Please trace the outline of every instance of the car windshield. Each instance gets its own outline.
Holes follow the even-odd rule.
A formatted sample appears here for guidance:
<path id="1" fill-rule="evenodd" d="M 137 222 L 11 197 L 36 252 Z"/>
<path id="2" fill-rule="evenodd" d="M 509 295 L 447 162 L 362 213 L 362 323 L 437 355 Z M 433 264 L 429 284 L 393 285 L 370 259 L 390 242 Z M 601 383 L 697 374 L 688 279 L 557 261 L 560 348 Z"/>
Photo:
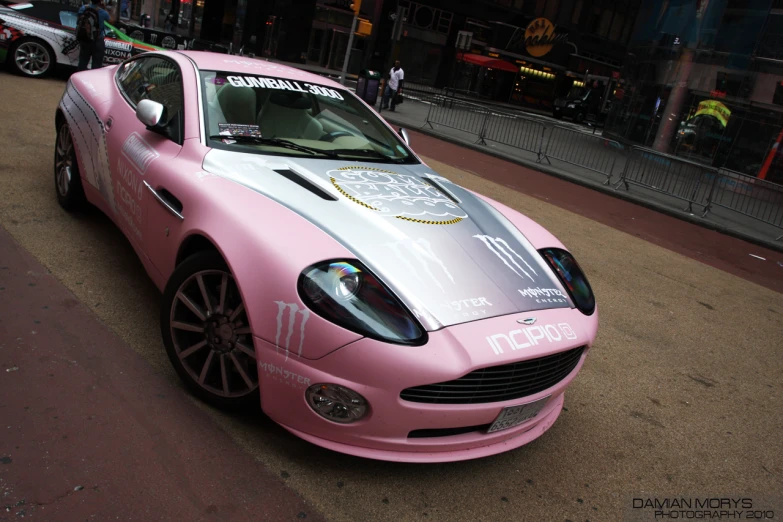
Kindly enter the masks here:
<path id="1" fill-rule="evenodd" d="M 572 87 L 568 94 L 567 98 L 571 100 L 582 99 L 584 98 L 586 93 L 586 89 L 581 87 Z"/>
<path id="2" fill-rule="evenodd" d="M 206 130 L 210 146 L 221 149 L 279 155 L 320 157 L 390 163 L 419 163 L 402 140 L 354 95 L 344 90 L 306 82 L 265 76 L 209 71 L 202 71 L 201 76 Z"/>

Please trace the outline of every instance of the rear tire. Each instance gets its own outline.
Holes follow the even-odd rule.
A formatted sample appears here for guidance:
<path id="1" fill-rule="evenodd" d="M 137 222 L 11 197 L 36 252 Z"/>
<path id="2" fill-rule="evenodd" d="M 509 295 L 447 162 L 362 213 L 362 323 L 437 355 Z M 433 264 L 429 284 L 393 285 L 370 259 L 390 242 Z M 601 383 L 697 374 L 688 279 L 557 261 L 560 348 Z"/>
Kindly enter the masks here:
<path id="1" fill-rule="evenodd" d="M 24 76 L 37 78 L 41 78 L 50 74 L 54 69 L 56 64 L 55 55 L 52 49 L 47 43 L 40 39 L 32 37 L 23 37 L 15 42 L 9 52 L 8 59 L 16 72 Z"/>
<path id="2" fill-rule="evenodd" d="M 63 120 L 58 127 L 54 157 L 54 179 L 58 203 L 66 210 L 72 212 L 80 209 L 86 206 L 86 199 L 81 180 L 73 142 L 68 123 Z"/>
<path id="3" fill-rule="evenodd" d="M 167 283 L 162 300 L 160 321 L 162 337 L 169 359 L 187 388 L 196 396 L 207 403 L 222 409 L 246 409 L 259 403 L 259 379 L 253 339 L 241 295 L 232 274 L 220 254 L 215 251 L 201 251 L 187 258 L 177 267 Z"/>

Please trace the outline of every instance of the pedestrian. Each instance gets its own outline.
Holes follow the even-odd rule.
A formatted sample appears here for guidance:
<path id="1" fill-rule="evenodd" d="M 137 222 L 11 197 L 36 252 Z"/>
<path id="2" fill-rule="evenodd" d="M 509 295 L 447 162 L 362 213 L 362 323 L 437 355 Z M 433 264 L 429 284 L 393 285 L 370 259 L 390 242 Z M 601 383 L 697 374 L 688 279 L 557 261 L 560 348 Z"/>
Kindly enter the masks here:
<path id="1" fill-rule="evenodd" d="M 395 111 L 396 102 L 395 97 L 401 94 L 404 77 L 404 72 L 400 65 L 400 61 L 396 60 L 389 74 L 383 96 L 382 95 L 381 109 L 386 110 Z M 390 108 L 389 105 L 391 100 Z"/>
<path id="2" fill-rule="evenodd" d="M 173 32 L 174 30 L 174 16 L 172 11 L 169 11 L 164 23 L 164 31 L 167 32 Z"/>
<path id="3" fill-rule="evenodd" d="M 110 20 L 110 15 L 104 7 L 102 0 L 91 0 L 90 5 L 84 5 L 78 10 L 77 29 L 77 38 L 80 48 L 78 70 L 82 71 L 87 69 L 90 64 L 92 69 L 97 69 L 103 66 L 105 47 L 104 39 L 105 35 L 105 28 L 104 24 Z"/>
<path id="4" fill-rule="evenodd" d="M 121 15 L 124 19 L 128 19 L 130 18 L 129 5 L 129 0 L 122 0 L 121 5 Z"/>

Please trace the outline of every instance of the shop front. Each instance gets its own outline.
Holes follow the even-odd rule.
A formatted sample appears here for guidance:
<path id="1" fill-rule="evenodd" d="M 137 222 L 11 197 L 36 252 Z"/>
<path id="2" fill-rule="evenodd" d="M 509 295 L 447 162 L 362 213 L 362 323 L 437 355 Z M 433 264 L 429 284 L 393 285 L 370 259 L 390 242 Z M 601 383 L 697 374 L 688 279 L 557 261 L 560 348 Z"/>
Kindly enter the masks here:
<path id="1" fill-rule="evenodd" d="M 600 112 L 606 93 L 616 85 L 617 67 L 579 56 L 567 32 L 561 30 L 545 18 L 538 18 L 531 21 L 523 28 L 497 22 L 491 23 L 492 31 L 487 45 L 475 44 L 466 57 L 480 56 L 463 60 L 457 55 L 454 78 L 450 83 L 451 88 L 473 96 L 553 113 L 555 100 L 567 97 L 575 87 L 595 91 L 596 111 Z"/>

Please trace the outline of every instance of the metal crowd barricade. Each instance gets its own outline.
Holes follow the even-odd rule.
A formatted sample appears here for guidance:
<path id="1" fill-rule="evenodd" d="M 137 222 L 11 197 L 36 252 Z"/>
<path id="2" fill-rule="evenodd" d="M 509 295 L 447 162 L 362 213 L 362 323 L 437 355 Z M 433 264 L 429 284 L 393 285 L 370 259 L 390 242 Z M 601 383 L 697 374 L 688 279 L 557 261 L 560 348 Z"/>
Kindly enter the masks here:
<path id="1" fill-rule="evenodd" d="M 424 125 L 429 125 L 432 129 L 434 124 L 440 125 L 473 134 L 478 136 L 476 143 L 486 144 L 481 134 L 489 111 L 487 107 L 451 98 L 442 98 L 436 103 L 431 103 L 428 111 L 426 120 Z"/>
<path id="2" fill-rule="evenodd" d="M 482 145 L 487 140 L 536 153 L 540 162 L 541 148 L 545 127 L 542 122 L 511 114 L 494 111 L 489 111 L 479 134 Z"/>
<path id="3" fill-rule="evenodd" d="M 550 158 L 554 159 L 602 174 L 606 177 L 605 186 L 610 183 L 616 161 L 622 146 L 616 141 L 586 133 L 562 126 L 555 125 L 549 133 L 549 138 L 540 155 L 551 164 Z"/>
<path id="4" fill-rule="evenodd" d="M 714 183 L 714 187 L 709 196 L 708 204 L 719 206 L 776 227 L 783 229 L 783 186 L 730 170 L 720 169 Z M 783 235 L 776 238 L 776 240 L 781 240 Z"/>
<path id="5" fill-rule="evenodd" d="M 405 81 L 403 85 L 403 96 L 409 96 L 424 101 L 431 102 L 436 101 L 444 96 L 444 89 L 428 85 L 407 81 Z"/>
<path id="6" fill-rule="evenodd" d="M 654 191 L 688 202 L 688 206 L 685 210 L 692 213 L 694 203 L 704 207 L 704 216 L 710 209 L 710 193 L 713 187 L 718 172 L 716 168 L 686 160 L 670 155 L 639 147 L 632 147 L 619 180 L 615 185 L 615 190 L 624 184 L 627 191 L 630 184 L 642 186 Z"/>

